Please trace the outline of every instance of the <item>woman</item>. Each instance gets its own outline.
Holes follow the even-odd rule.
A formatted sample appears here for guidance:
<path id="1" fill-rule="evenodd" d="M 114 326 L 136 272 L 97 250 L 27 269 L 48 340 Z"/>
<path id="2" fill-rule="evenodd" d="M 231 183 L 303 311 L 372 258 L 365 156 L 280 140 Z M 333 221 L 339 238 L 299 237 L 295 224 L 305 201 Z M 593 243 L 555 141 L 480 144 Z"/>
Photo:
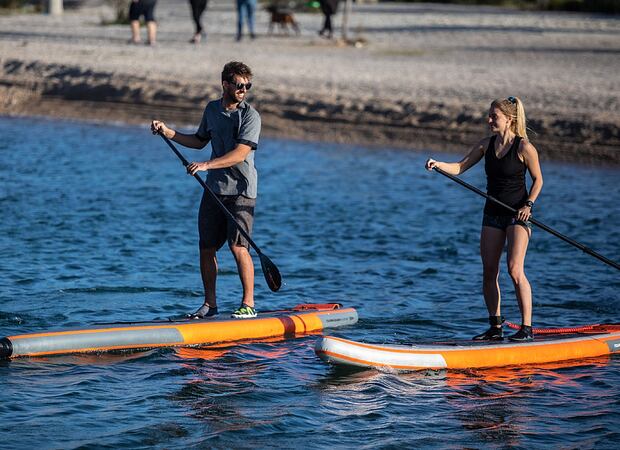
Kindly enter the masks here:
<path id="1" fill-rule="evenodd" d="M 319 32 L 319 36 L 324 36 L 331 40 L 333 33 L 331 17 L 336 13 L 338 8 L 339 0 L 319 0 L 322 12 L 324 16 L 324 23 L 322 28 Z"/>
<path id="2" fill-rule="evenodd" d="M 205 10 L 207 6 L 207 0 L 190 0 L 190 4 L 192 12 L 192 16 L 195 26 L 195 32 L 193 36 L 190 40 L 190 43 L 196 44 L 200 43 L 201 39 L 206 36 L 201 21 L 201 17 Z"/>
<path id="3" fill-rule="evenodd" d="M 543 180 L 537 150 L 527 139 L 525 111 L 521 99 L 514 97 L 492 101 L 487 122 L 494 136 L 484 138 L 468 152 L 459 163 L 438 162 L 432 159 L 427 160 L 426 167 L 429 171 L 436 167 L 452 175 L 458 175 L 464 172 L 484 158 L 487 177 L 487 190 L 489 195 L 517 210 L 517 215 L 489 200 L 485 203 L 480 242 L 480 249 L 483 266 L 483 293 L 489 316 L 490 329 L 472 338 L 478 340 L 503 340 L 502 324 L 504 320 L 500 313 L 499 264 L 504 245 L 507 240 L 507 260 L 508 270 L 514 286 L 522 318 L 520 330 L 508 338 L 513 341 L 526 341 L 534 339 L 531 325 L 532 307 L 531 287 L 524 273 L 524 262 L 532 227 L 528 221 L 535 201 L 542 190 Z M 529 172 L 532 182 L 529 193 L 526 188 L 525 171 Z"/>

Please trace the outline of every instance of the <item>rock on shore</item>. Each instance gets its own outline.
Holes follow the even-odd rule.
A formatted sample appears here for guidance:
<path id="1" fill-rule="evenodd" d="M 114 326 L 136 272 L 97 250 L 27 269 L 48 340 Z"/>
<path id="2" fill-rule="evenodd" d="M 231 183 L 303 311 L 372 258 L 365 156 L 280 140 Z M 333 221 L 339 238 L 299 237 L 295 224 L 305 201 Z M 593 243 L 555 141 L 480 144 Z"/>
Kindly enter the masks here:
<path id="1" fill-rule="evenodd" d="M 186 1 L 170 0 L 157 6 L 160 42 L 154 47 L 127 45 L 128 26 L 101 26 L 101 20 L 113 13 L 104 6 L 86 7 L 57 18 L 41 15 L 0 16 L 0 115 L 39 115 L 146 125 L 154 116 L 192 129 L 197 124 L 206 100 L 219 96 L 219 72 L 224 63 L 235 58 L 247 62 L 256 73 L 251 101 L 262 113 L 265 135 L 299 139 L 311 139 L 422 150 L 463 152 L 486 133 L 485 119 L 489 103 L 494 98 L 515 95 L 525 100 L 532 140 L 544 159 L 620 164 L 620 20 L 608 17 L 572 14 L 519 12 L 505 9 L 426 4 L 354 5 L 349 37 L 357 46 L 322 39 L 315 33 L 321 23 L 320 14 L 296 13 L 302 36 L 266 35 L 268 14 L 258 11 L 259 39 L 234 42 L 235 16 L 232 2 L 212 1 L 204 17 L 208 41 L 197 46 L 187 42 L 193 31 Z"/>

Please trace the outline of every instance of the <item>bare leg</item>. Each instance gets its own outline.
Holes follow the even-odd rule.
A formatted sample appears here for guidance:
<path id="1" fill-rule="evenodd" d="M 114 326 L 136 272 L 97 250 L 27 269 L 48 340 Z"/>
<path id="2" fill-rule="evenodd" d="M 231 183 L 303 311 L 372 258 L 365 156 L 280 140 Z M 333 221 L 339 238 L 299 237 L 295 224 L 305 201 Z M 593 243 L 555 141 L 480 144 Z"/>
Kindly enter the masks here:
<path id="1" fill-rule="evenodd" d="M 230 246 L 231 250 L 235 259 L 243 289 L 243 294 L 242 303 L 249 306 L 254 307 L 254 265 L 248 249 L 242 246 Z"/>
<path id="2" fill-rule="evenodd" d="M 497 228 L 482 226 L 480 242 L 480 252 L 483 265 L 483 293 L 489 316 L 500 316 L 501 304 L 501 295 L 498 281 L 499 273 L 499 264 L 506 236 L 505 232 Z"/>
<path id="3" fill-rule="evenodd" d="M 522 325 L 531 326 L 532 312 L 532 298 L 531 287 L 524 271 L 524 262 L 529 241 L 530 234 L 530 230 L 520 225 L 509 226 L 507 230 L 508 246 L 508 271 L 513 282 L 518 302 L 522 317 Z"/>
<path id="4" fill-rule="evenodd" d="M 200 249 L 200 266 L 205 296 L 205 304 L 211 307 L 217 307 L 216 296 L 216 281 L 218 268 L 215 248 L 210 248 L 208 249 Z"/>
<path id="5" fill-rule="evenodd" d="M 201 17 L 206 8 L 207 4 L 207 0 L 192 0 L 190 1 L 192 12 L 192 17 L 194 21 L 195 27 L 195 33 L 191 41 L 191 42 L 196 43 L 200 42 L 202 34 L 204 34 L 203 29 L 201 22 Z"/>
<path id="6" fill-rule="evenodd" d="M 147 31 L 148 43 L 153 46 L 156 42 L 156 37 L 157 25 L 155 21 L 149 21 L 146 23 Z"/>
<path id="7" fill-rule="evenodd" d="M 132 21 L 131 20 L 130 25 L 132 36 L 132 42 L 136 43 L 140 42 L 141 38 L 140 37 L 140 22 L 138 21 Z"/>

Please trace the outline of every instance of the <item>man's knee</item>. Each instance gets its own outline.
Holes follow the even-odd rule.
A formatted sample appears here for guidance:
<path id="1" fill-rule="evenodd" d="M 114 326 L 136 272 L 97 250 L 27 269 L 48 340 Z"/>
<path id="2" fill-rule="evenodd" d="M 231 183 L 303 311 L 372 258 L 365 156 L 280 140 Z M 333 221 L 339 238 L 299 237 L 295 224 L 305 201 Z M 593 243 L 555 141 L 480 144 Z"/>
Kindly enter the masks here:
<path id="1" fill-rule="evenodd" d="M 484 267 L 483 268 L 483 281 L 486 282 L 496 282 L 499 276 L 499 271 L 497 267 L 493 266 L 486 266 Z"/>
<path id="2" fill-rule="evenodd" d="M 229 245 L 229 247 L 234 256 L 240 255 L 238 256 L 249 254 L 249 250 L 247 247 L 239 245 Z"/>
<path id="3" fill-rule="evenodd" d="M 200 255 L 203 257 L 215 257 L 215 256 L 217 252 L 217 248 L 209 247 L 202 247 L 201 245 L 200 250 Z"/>

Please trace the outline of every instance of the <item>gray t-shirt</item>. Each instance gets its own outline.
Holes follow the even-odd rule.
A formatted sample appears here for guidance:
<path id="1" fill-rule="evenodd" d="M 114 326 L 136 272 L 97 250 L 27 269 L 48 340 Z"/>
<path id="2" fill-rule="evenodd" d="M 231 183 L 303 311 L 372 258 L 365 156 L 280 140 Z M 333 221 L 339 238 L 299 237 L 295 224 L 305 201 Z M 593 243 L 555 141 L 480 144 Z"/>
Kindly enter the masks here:
<path id="1" fill-rule="evenodd" d="M 258 144 L 261 127 L 261 121 L 259 113 L 243 100 L 235 111 L 225 111 L 221 99 L 209 102 L 204 111 L 201 123 L 195 136 L 202 140 L 211 142 L 212 151 L 210 159 L 222 156 L 231 151 L 240 143 L 249 145 L 252 149 L 244 161 L 230 168 L 209 170 L 207 177 L 207 185 L 216 193 L 222 195 L 242 195 L 249 198 L 257 198 L 257 174 L 254 162 L 254 155 Z"/>

